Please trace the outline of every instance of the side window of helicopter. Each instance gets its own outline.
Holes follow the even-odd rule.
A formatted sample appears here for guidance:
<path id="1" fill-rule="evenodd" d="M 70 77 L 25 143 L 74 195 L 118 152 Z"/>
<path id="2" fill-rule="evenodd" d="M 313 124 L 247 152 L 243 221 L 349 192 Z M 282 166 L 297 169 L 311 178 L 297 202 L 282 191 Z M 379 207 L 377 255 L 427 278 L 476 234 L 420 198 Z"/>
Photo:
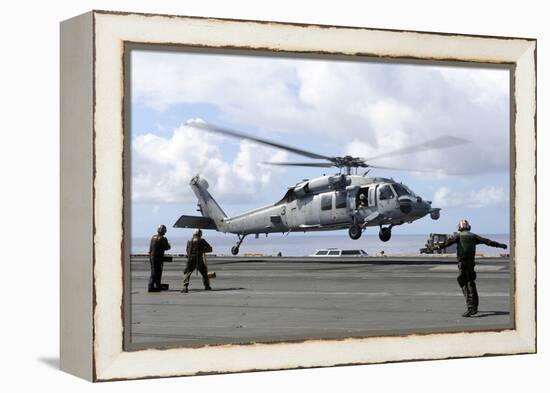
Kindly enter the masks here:
<path id="1" fill-rule="evenodd" d="M 336 209 L 345 208 L 347 207 L 347 193 L 345 192 L 337 192 L 336 195 L 335 203 L 335 207 Z"/>
<path id="2" fill-rule="evenodd" d="M 321 204 L 321 210 L 331 210 L 332 208 L 332 194 L 325 194 L 327 195 L 322 195 Z"/>
<path id="3" fill-rule="evenodd" d="M 379 193 L 379 199 L 382 200 L 386 200 L 394 198 L 394 195 L 392 190 L 390 186 L 389 185 L 385 185 L 381 187 Z"/>

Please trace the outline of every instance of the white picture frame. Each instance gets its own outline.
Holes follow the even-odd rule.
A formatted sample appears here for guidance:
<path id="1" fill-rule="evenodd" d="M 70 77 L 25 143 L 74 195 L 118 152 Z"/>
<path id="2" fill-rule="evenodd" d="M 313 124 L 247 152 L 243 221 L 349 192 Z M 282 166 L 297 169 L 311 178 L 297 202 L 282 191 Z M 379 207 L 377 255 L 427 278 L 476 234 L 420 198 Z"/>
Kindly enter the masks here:
<path id="1" fill-rule="evenodd" d="M 91 381 L 97 381 L 315 367 L 527 353 L 536 351 L 536 41 L 532 39 L 441 34 L 348 27 L 322 26 L 175 16 L 93 11 L 63 22 L 61 28 L 61 369 Z M 513 93 L 511 183 L 513 232 L 511 244 L 514 288 L 514 328 L 495 331 L 440 333 L 354 339 L 314 340 L 296 343 L 207 346 L 191 348 L 124 350 L 125 222 L 124 156 L 124 43 L 189 47 L 229 48 L 248 50 L 375 57 L 381 59 L 506 64 L 513 68 L 512 89 Z"/>

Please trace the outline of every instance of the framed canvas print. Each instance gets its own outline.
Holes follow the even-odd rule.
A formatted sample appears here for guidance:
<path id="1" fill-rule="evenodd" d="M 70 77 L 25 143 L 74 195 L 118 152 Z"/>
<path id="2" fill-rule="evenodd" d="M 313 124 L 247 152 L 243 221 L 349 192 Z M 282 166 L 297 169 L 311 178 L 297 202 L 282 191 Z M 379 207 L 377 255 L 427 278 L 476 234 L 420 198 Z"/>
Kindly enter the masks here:
<path id="1" fill-rule="evenodd" d="M 536 40 L 523 38 L 489 37 L 347 27 L 94 11 L 61 23 L 61 369 L 92 381 L 112 380 L 529 353 L 536 352 L 536 159 Z"/>

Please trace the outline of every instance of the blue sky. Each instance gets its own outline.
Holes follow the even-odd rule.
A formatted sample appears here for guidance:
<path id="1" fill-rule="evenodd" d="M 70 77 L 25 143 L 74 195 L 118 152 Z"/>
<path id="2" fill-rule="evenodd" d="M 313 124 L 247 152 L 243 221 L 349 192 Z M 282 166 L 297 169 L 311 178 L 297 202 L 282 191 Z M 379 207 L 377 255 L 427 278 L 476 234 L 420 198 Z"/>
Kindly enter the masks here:
<path id="1" fill-rule="evenodd" d="M 337 169 L 284 168 L 261 166 L 260 161 L 304 161 L 303 157 L 253 144 L 199 131 L 186 124 L 196 119 L 331 156 L 350 154 L 364 158 L 445 135 L 457 136 L 469 140 L 469 144 L 452 148 L 378 160 L 370 163 L 395 167 L 430 168 L 461 174 L 450 176 L 437 172 L 432 174 L 382 170 L 372 170 L 371 174 L 393 178 L 406 184 L 418 194 L 443 209 L 440 220 L 423 219 L 394 229 L 394 234 L 423 234 L 431 232 L 452 232 L 459 218 L 468 218 L 478 233 L 507 233 L 509 229 L 509 78 L 507 70 L 301 59 L 166 52 L 132 51 L 132 236 L 149 236 L 161 222 L 171 226 L 181 214 L 195 214 L 195 199 L 188 186 L 189 179 L 198 172 L 208 180 L 211 192 L 229 216 L 281 199 L 287 187 L 303 179 L 333 172 Z"/>

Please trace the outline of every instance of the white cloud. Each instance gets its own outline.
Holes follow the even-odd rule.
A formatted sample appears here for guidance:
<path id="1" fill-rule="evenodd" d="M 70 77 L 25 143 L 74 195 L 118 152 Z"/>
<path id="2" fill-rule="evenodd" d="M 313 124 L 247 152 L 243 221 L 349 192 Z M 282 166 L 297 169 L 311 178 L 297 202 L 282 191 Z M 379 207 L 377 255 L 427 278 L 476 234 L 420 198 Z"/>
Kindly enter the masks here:
<path id="1" fill-rule="evenodd" d="M 418 125 L 419 120 L 417 114 L 408 106 L 395 100 L 395 99 L 386 98 L 378 101 L 367 108 L 366 113 L 367 117 L 370 119 L 372 126 L 376 133 L 382 134 L 390 130 L 394 130 L 393 133 L 399 132 L 403 133 L 403 131 Z"/>
<path id="2" fill-rule="evenodd" d="M 448 187 L 444 186 L 437 189 L 434 194 L 433 201 L 433 207 L 457 207 L 474 208 L 497 207 L 505 206 L 508 202 L 508 195 L 504 188 L 500 187 L 488 186 L 482 188 L 478 190 L 467 191 L 456 189 L 452 190 Z"/>
<path id="3" fill-rule="evenodd" d="M 298 134 L 335 141 L 333 155 L 353 154 L 362 157 L 372 156 L 446 135 L 464 138 L 473 141 L 470 145 L 381 160 L 373 163 L 382 165 L 440 169 L 463 173 L 482 173 L 509 170 L 508 135 L 509 130 L 508 71 L 484 69 L 334 61 L 303 60 L 267 57 L 235 56 L 141 52 L 133 52 L 133 94 L 152 108 L 161 111 L 175 104 L 211 104 L 220 112 L 222 118 L 233 124 L 242 125 L 244 131 L 255 129 L 278 134 L 281 139 Z"/>
<path id="4" fill-rule="evenodd" d="M 443 77 L 448 82 L 456 89 L 464 91 L 472 100 L 478 104 L 492 104 L 495 96 L 501 96 L 509 94 L 509 73 L 504 69 L 479 69 L 474 72 L 467 68 L 451 67 L 438 67 L 437 70 Z"/>
<path id="5" fill-rule="evenodd" d="M 234 158 L 223 156 L 220 146 L 230 142 L 218 136 L 201 131 L 184 124 L 174 130 L 168 138 L 150 134 L 135 137 L 132 146 L 132 197 L 135 202 L 174 203 L 194 202 L 196 199 L 189 186 L 190 178 L 199 173 L 209 181 L 211 194 L 216 198 L 223 199 L 227 202 L 239 203 L 254 201 L 255 195 L 264 193 L 270 189 L 273 178 L 282 174 L 284 169 L 273 167 L 260 166 L 260 161 L 286 161 L 286 153 L 267 148 L 252 145 L 248 142 L 242 141 Z"/>

